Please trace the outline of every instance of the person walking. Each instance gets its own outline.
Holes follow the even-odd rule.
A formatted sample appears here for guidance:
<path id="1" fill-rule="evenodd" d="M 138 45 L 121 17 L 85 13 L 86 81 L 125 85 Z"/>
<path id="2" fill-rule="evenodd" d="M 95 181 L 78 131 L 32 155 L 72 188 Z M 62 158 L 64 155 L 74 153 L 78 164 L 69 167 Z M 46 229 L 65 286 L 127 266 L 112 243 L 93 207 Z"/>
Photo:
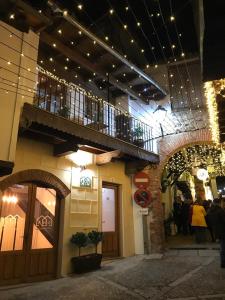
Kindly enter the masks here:
<path id="1" fill-rule="evenodd" d="M 173 208 L 173 212 L 174 222 L 176 225 L 177 229 L 177 233 L 179 234 L 181 233 L 182 225 L 182 201 L 180 197 L 178 196 L 177 196 L 174 201 Z"/>
<path id="2" fill-rule="evenodd" d="M 221 268 L 225 268 L 225 211 L 221 206 L 221 199 L 215 198 L 212 205 L 207 214 L 207 220 L 211 226 L 213 230 L 215 237 L 215 238 L 220 240 L 220 252 Z"/>
<path id="3" fill-rule="evenodd" d="M 187 235 L 189 232 L 189 216 L 190 204 L 190 200 L 186 199 L 185 199 L 182 206 L 181 211 L 182 227 L 182 231 L 184 235 Z"/>
<path id="4" fill-rule="evenodd" d="M 204 243 L 206 240 L 206 234 L 205 234 L 207 226 L 205 218 L 206 214 L 206 212 L 203 206 L 202 205 L 202 201 L 200 200 L 196 200 L 193 206 L 192 211 L 192 222 L 191 224 L 194 229 L 196 243 Z"/>

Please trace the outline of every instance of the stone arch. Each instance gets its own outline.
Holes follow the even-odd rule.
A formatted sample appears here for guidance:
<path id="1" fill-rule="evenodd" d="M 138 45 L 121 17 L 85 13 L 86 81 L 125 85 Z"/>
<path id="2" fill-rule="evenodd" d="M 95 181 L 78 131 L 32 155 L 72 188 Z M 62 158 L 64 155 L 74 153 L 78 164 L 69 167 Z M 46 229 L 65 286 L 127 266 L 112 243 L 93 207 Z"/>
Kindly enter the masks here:
<path id="1" fill-rule="evenodd" d="M 14 184 L 34 182 L 44 184 L 55 189 L 58 194 L 60 198 L 65 198 L 70 192 L 69 188 L 57 177 L 54 175 L 46 171 L 38 169 L 30 169 L 26 170 L 20 171 L 9 176 L 4 179 L 0 182 L 0 190 L 3 191 L 10 186 L 14 185 Z"/>

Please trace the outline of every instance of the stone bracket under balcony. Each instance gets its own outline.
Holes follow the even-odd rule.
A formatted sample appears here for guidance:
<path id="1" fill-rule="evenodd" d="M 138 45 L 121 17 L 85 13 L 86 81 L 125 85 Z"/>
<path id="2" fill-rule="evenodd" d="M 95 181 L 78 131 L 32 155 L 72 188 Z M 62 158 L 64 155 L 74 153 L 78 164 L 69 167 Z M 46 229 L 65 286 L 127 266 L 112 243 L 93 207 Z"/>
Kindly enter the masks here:
<path id="1" fill-rule="evenodd" d="M 140 160 L 155 164 L 159 163 L 159 156 L 152 152 L 147 151 L 137 146 L 130 143 L 108 135 L 83 125 L 78 124 L 72 121 L 39 108 L 25 102 L 22 113 L 20 124 L 20 132 L 32 138 L 39 139 L 45 142 L 53 144 L 55 148 L 54 151 L 57 156 L 68 154 L 70 150 L 68 146 L 71 142 L 71 152 L 76 150 L 74 145 L 86 145 L 100 149 L 106 152 L 109 151 L 120 150 L 123 155 L 119 158 L 127 161 Z M 58 149 L 65 149 L 65 154 L 61 151 Z M 64 147 L 65 144 L 68 147 Z"/>

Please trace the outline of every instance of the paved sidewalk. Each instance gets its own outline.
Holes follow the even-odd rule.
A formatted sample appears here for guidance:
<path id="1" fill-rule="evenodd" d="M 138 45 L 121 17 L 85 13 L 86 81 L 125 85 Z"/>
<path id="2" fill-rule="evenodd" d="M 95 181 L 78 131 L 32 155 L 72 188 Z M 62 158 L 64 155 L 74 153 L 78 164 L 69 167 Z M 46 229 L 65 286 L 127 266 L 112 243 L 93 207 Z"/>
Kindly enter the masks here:
<path id="1" fill-rule="evenodd" d="M 54 300 L 117 300 L 152 299 L 185 300 L 204 299 L 225 300 L 225 269 L 219 268 L 219 262 L 218 251 L 214 250 L 173 250 L 167 252 L 163 255 L 149 255 L 137 256 L 119 260 L 112 262 L 104 262 L 101 270 L 83 275 L 73 276 L 52 281 L 12 287 L 8 287 L 0 288 L 0 300 Z"/>

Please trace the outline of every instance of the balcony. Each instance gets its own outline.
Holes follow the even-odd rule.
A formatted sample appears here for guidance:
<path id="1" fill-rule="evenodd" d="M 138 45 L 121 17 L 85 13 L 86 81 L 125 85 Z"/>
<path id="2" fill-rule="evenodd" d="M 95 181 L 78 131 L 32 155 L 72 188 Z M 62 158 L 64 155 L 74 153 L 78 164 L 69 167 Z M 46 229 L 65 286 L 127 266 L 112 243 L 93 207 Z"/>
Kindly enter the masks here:
<path id="1" fill-rule="evenodd" d="M 45 138 L 46 141 L 54 145 L 54 154 L 59 156 L 67 154 L 78 149 L 94 149 L 95 153 L 99 153 L 110 152 L 116 150 L 120 150 L 120 157 L 126 160 L 140 159 L 149 162 L 158 163 L 158 155 L 153 152 L 152 128 L 139 120 L 131 116 L 126 112 L 119 109 L 107 102 L 92 95 L 75 85 L 69 85 L 63 82 L 39 72 L 36 94 L 34 98 L 34 105 L 26 104 L 24 105 L 21 123 L 22 132 L 31 136 Z"/>

